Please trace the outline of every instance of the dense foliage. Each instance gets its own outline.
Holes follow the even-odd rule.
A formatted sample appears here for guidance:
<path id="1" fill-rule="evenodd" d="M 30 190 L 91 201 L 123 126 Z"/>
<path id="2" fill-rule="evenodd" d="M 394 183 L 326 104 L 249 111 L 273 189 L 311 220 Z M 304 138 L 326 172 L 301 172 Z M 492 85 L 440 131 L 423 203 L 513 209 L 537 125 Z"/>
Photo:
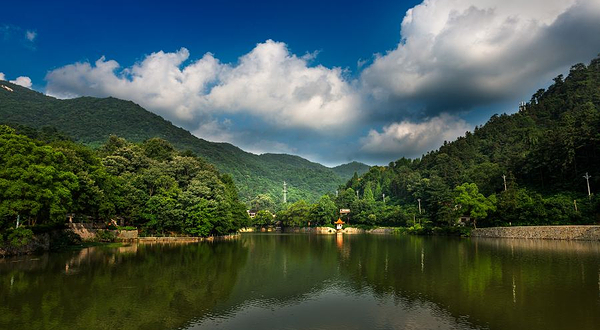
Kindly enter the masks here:
<path id="1" fill-rule="evenodd" d="M 288 201 L 296 201 L 302 199 L 315 202 L 321 195 L 334 190 L 350 178 L 355 171 L 361 174 L 367 171 L 369 166 L 358 163 L 353 163 L 332 169 L 296 156 L 276 154 L 255 155 L 244 151 L 228 143 L 214 143 L 197 138 L 187 131 L 173 125 L 159 116 L 147 111 L 135 103 L 112 98 L 102 98 L 84 97 L 66 100 L 58 100 L 2 80 L 3 85 L 9 86 L 13 92 L 0 88 L 0 123 L 27 125 L 34 128 L 52 127 L 73 137 L 77 141 L 93 147 L 98 147 L 106 141 L 110 135 L 116 135 L 137 143 L 156 137 L 168 141 L 179 150 L 190 150 L 213 164 L 222 172 L 230 174 L 240 189 L 240 198 L 247 203 L 260 194 L 266 194 L 281 202 L 283 181 L 288 182 Z"/>
<path id="2" fill-rule="evenodd" d="M 355 175 L 334 195 L 327 195 L 313 205 L 300 201 L 286 206 L 277 213 L 277 219 L 285 226 L 329 225 L 336 217 L 338 208 L 351 209 L 351 214 L 342 218 L 352 225 L 375 226 L 407 226 L 417 232 L 428 232 L 435 228 L 460 233 L 463 226 L 547 225 L 560 224 L 591 224 L 600 222 L 600 199 L 593 194 L 600 182 L 600 57 L 587 66 L 580 64 L 573 66 L 568 77 L 558 76 L 547 90 L 540 90 L 514 114 L 494 115 L 487 124 L 450 143 L 446 142 L 439 149 L 414 160 L 403 158 L 384 167 L 375 166 L 362 176 Z M 256 210 L 272 209 L 268 200 L 259 196 L 252 204 Z M 589 182 L 592 194 L 588 196 L 586 173 L 590 175 Z"/>
<path id="3" fill-rule="evenodd" d="M 108 221 L 112 219 L 119 219 L 128 224 L 136 226 L 144 233 L 155 235 L 180 234 L 196 236 L 220 235 L 233 232 L 247 224 L 248 219 L 245 206 L 238 199 L 237 190 L 230 176 L 221 174 L 211 165 L 189 152 L 179 153 L 165 140 L 156 138 L 150 139 L 141 144 L 134 144 L 113 135 L 99 150 L 94 150 L 66 139 L 60 134 L 56 135 L 18 127 L 32 138 L 7 126 L 0 126 L 0 235 L 9 241 L 28 233 L 14 230 L 18 221 L 30 228 L 59 226 L 65 222 L 67 214 L 72 214 L 79 220 Z M 45 141 L 31 137 L 45 137 Z"/>
<path id="4" fill-rule="evenodd" d="M 596 58 L 589 66 L 578 64 L 572 67 L 568 77 L 558 76 L 547 90 L 540 90 L 514 114 L 494 115 L 487 123 L 453 142 L 444 144 L 440 149 L 413 160 L 403 158 L 384 167 L 372 167 L 369 172 L 360 177 L 356 176 L 347 183 L 336 202 L 339 207 L 351 208 L 353 221 L 368 224 L 414 224 L 420 221 L 426 227 L 455 225 L 459 217 L 469 217 L 471 223 L 486 226 L 498 225 L 589 224 L 600 221 L 600 199 L 593 194 L 600 184 L 600 58 Z M 585 173 L 590 175 L 591 196 L 588 195 Z M 355 197 L 358 190 L 360 198 Z"/>

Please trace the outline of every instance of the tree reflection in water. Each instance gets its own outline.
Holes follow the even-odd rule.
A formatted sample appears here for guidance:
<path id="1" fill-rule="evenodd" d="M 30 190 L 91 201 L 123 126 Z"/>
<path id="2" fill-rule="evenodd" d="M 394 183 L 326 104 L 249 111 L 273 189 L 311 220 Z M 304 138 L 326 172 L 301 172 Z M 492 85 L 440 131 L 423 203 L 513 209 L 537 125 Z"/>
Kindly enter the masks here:
<path id="1" fill-rule="evenodd" d="M 234 241 L 180 245 L 134 245 L 118 248 L 93 248 L 75 252 L 0 260 L 0 328 L 21 329 L 63 328 L 76 329 L 250 329 L 386 329 L 409 328 L 471 329 L 476 328 L 505 329 L 595 329 L 600 323 L 600 247 L 597 242 L 568 242 L 525 240 L 461 239 L 433 237 L 366 235 L 248 234 Z"/>

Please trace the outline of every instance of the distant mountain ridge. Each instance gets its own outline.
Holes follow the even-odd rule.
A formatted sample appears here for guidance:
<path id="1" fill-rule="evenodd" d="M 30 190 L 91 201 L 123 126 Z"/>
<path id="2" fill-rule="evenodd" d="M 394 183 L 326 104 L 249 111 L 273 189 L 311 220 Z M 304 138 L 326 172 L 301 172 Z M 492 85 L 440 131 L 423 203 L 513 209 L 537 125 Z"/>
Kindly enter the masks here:
<path id="1" fill-rule="evenodd" d="M 332 168 L 334 171 L 336 173 L 343 178 L 348 178 L 348 179 L 352 178 L 355 172 L 359 176 L 369 171 L 370 166 L 359 162 L 354 161 L 349 163 L 343 164 Z"/>
<path id="2" fill-rule="evenodd" d="M 303 199 L 314 201 L 323 194 L 331 192 L 353 176 L 348 171 L 353 170 L 361 174 L 369 170 L 369 166 L 357 162 L 330 168 L 307 160 L 298 156 L 283 154 L 268 154 L 258 155 L 247 152 L 231 144 L 210 142 L 194 136 L 189 132 L 132 102 L 109 97 L 105 98 L 83 97 L 65 100 L 57 99 L 6 81 L 0 81 L 0 84 L 8 88 L 0 88 L 0 122 L 25 125 L 37 128 L 51 126 L 85 144 L 93 146 L 100 146 L 113 134 L 134 142 L 141 142 L 154 136 L 167 140 L 180 150 L 190 150 L 214 164 L 221 171 L 232 175 L 240 192 L 242 200 L 248 201 L 260 194 L 269 194 L 275 201 L 281 198 L 284 180 L 288 183 L 288 201 Z"/>

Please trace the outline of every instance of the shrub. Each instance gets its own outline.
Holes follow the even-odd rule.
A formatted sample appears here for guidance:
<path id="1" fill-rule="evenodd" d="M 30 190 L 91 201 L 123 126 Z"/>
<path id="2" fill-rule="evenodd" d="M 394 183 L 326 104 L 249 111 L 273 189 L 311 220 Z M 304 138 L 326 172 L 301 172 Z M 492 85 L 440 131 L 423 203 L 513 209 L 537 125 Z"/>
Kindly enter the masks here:
<path id="1" fill-rule="evenodd" d="M 126 231 L 137 230 L 137 228 L 132 226 L 120 226 L 116 228 L 119 230 Z"/>
<path id="2" fill-rule="evenodd" d="M 29 243 L 29 242 L 33 237 L 33 233 L 30 229 L 23 227 L 18 228 L 9 230 L 6 236 L 6 240 L 9 246 L 16 247 L 20 247 L 25 245 Z"/>
<path id="3" fill-rule="evenodd" d="M 96 241 L 101 242 L 114 242 L 116 238 L 116 236 L 113 232 L 106 230 L 99 230 L 96 232 L 95 239 Z"/>
<path id="4" fill-rule="evenodd" d="M 63 249 L 69 246 L 78 245 L 82 243 L 81 237 L 72 231 L 70 230 L 65 230 L 59 232 L 51 238 L 50 245 L 50 250 L 56 250 Z"/>
<path id="5" fill-rule="evenodd" d="M 472 228 L 470 227 L 455 226 L 451 227 L 434 227 L 431 232 L 435 235 L 448 236 L 453 236 L 470 237 L 471 232 Z"/>

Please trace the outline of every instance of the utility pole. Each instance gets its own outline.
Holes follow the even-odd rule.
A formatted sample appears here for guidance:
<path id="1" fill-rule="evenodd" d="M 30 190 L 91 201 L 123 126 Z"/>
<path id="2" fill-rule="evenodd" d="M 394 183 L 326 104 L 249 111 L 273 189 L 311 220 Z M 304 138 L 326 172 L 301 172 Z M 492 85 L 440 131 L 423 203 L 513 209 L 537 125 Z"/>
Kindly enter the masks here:
<path id="1" fill-rule="evenodd" d="M 287 202 L 287 185 L 285 181 L 284 180 L 283 187 L 283 203 L 286 204 Z"/>
<path id="2" fill-rule="evenodd" d="M 588 197 L 589 198 L 591 199 L 591 192 L 589 182 L 589 180 L 591 177 L 588 173 L 587 171 L 585 176 L 583 176 L 586 180 L 587 181 Z"/>
<path id="3" fill-rule="evenodd" d="M 416 199 L 418 200 L 418 204 L 419 214 L 421 214 L 421 199 L 419 198 L 420 199 Z"/>
<path id="4" fill-rule="evenodd" d="M 506 176 L 507 175 L 502 175 L 504 182 L 504 190 L 507 191 Z"/>

